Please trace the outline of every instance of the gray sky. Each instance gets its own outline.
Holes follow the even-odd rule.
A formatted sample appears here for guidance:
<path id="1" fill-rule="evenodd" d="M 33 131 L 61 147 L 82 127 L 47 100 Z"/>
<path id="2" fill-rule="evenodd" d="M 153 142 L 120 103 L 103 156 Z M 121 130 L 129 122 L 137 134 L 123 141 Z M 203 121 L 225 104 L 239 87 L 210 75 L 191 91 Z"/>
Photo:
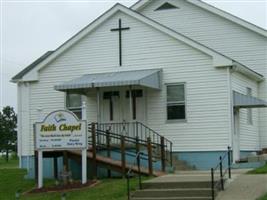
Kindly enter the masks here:
<path id="1" fill-rule="evenodd" d="M 13 76 L 32 62 L 37 58 L 47 51 L 55 49 L 64 42 L 108 9 L 118 2 L 126 6 L 134 4 L 137 0 L 109 0 L 57 1 L 26 1 L 0 0 L 1 4 L 0 16 L 1 20 L 1 39 L 0 44 L 1 48 L 0 93 L 0 107 L 10 105 L 16 108 L 17 106 L 16 98 L 17 98 L 16 84 L 8 82 Z M 267 0 L 204 0 L 212 5 L 231 13 L 239 17 L 266 29 L 267 29 Z"/>

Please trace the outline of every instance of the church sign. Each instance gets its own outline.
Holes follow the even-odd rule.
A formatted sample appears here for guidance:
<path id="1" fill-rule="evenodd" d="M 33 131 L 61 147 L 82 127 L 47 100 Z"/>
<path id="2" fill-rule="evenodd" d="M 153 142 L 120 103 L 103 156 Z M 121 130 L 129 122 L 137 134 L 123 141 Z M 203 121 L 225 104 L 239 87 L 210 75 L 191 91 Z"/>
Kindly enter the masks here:
<path id="1" fill-rule="evenodd" d="M 47 115 L 43 122 L 39 122 L 35 123 L 35 148 L 38 150 L 57 150 L 78 149 L 82 149 L 87 148 L 88 143 L 87 140 L 87 124 L 85 120 L 79 120 L 73 112 L 62 110 L 54 111 Z"/>

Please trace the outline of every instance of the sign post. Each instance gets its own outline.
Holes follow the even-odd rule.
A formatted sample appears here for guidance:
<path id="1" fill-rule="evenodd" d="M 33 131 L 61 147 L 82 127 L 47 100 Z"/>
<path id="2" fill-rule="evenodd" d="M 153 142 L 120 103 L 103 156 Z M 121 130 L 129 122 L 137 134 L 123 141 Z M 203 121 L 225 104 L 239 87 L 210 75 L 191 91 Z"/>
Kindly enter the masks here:
<path id="1" fill-rule="evenodd" d="M 79 120 L 74 113 L 64 110 L 60 110 L 49 113 L 42 122 L 38 122 L 34 124 L 35 132 L 35 148 L 38 152 L 38 188 L 43 188 L 43 151 L 74 150 L 82 150 L 82 182 L 84 185 L 87 181 L 87 150 L 88 146 L 87 135 L 87 124 L 86 120 Z M 84 116 L 83 119 L 87 119 Z"/>
<path id="2" fill-rule="evenodd" d="M 42 165 L 43 158 L 43 154 L 42 150 L 39 150 L 38 153 L 38 188 L 42 188 L 43 186 L 43 163 Z"/>

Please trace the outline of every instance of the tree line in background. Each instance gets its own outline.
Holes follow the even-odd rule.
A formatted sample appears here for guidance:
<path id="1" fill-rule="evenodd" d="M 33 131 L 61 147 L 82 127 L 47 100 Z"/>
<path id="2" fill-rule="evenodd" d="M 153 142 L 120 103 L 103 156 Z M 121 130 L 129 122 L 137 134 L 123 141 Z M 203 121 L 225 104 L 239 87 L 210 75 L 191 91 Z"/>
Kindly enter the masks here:
<path id="1" fill-rule="evenodd" d="M 3 107 L 2 111 L 0 111 L 0 153 L 5 153 L 5 158 L 7 162 L 9 159 L 9 154 L 12 152 L 17 152 L 17 115 L 12 107 L 8 106 L 4 107 Z"/>

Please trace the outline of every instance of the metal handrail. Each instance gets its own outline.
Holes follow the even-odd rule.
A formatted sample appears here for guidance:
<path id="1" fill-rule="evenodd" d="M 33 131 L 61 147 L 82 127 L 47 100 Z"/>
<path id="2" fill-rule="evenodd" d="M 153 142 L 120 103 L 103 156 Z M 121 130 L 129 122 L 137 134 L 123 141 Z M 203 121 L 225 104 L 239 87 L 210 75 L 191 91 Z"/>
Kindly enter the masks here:
<path id="1" fill-rule="evenodd" d="M 211 168 L 211 188 L 212 200 L 215 200 L 215 188 L 217 188 L 220 183 L 220 185 L 222 190 L 224 190 L 224 178 L 227 172 L 228 172 L 228 178 L 231 179 L 231 146 L 230 148 L 228 145 L 227 150 L 224 154 L 224 155 L 219 157 L 219 163 L 215 166 L 217 167 Z M 219 169 L 220 171 L 220 181 L 217 181 L 215 184 L 214 177 L 215 171 Z M 227 157 L 228 166 L 227 167 L 224 172 L 223 169 L 223 162 L 226 158 Z"/>
<path id="2" fill-rule="evenodd" d="M 159 147 L 163 145 L 160 143 L 164 143 L 165 150 L 164 154 L 166 154 L 167 155 L 163 157 L 166 159 L 164 160 L 169 162 L 172 167 L 173 162 L 172 155 L 172 149 L 173 145 L 172 142 L 165 137 L 162 136 L 158 133 L 152 129 L 141 122 L 135 121 L 137 122 L 121 122 L 101 123 L 97 123 L 98 128 L 97 129 L 99 130 L 106 131 L 106 129 L 113 133 L 113 135 L 115 131 L 117 135 L 123 135 L 127 138 L 132 130 L 132 132 L 133 136 L 131 138 L 139 137 L 140 141 L 145 144 L 147 138 L 151 138 L 151 142 L 154 147 Z M 161 138 L 163 138 L 163 141 L 161 141 Z M 120 132 L 122 134 L 117 134 Z"/>
<path id="3" fill-rule="evenodd" d="M 124 136 L 126 140 L 124 141 L 130 142 L 134 142 L 135 140 L 135 138 L 128 136 Z M 115 133 L 109 132 L 109 134 L 113 136 L 114 139 L 120 139 L 121 135 Z M 105 135 L 106 133 L 105 131 L 97 129 L 98 134 L 101 135 Z M 139 139 L 140 143 L 141 141 L 143 146 L 144 145 L 145 146 L 147 141 L 145 140 Z M 152 142 L 151 143 L 152 145 L 159 146 L 160 144 Z M 88 128 L 89 131 L 91 131 L 91 128 Z M 163 145 L 166 147 L 167 147 L 167 145 Z"/>
<path id="4" fill-rule="evenodd" d="M 140 162 L 140 157 L 143 153 L 139 151 L 136 155 L 135 158 L 136 160 L 135 161 L 132 166 L 135 166 L 133 165 L 137 163 L 134 163 L 137 162 L 138 170 L 139 187 L 139 189 L 142 189 L 141 177 Z M 133 170 L 133 168 L 131 167 L 126 174 L 127 184 L 127 194 L 128 200 L 130 200 L 130 180 L 131 174 Z"/>
<path id="5" fill-rule="evenodd" d="M 153 173 L 153 162 L 157 162 L 157 158 L 161 158 L 162 164 L 165 167 L 164 159 L 160 157 L 156 157 L 152 152 L 155 145 L 159 145 L 151 142 L 151 138 L 147 138 L 147 141 L 141 140 L 138 137 L 134 138 L 127 136 L 121 135 L 114 133 L 113 133 L 108 130 L 105 131 L 97 129 L 97 124 L 93 123 L 88 127 L 88 131 L 92 133 L 92 134 L 91 138 L 89 135 L 88 139 L 88 143 L 92 145 L 93 149 L 94 168 L 96 168 L 96 151 L 104 147 L 105 148 L 106 146 L 107 152 L 107 157 L 109 157 L 112 155 L 110 153 L 115 150 L 113 148 L 117 149 L 121 154 L 122 166 L 122 171 L 126 176 L 126 170 L 125 172 L 126 164 L 126 155 L 134 156 L 132 155 L 133 151 L 129 152 L 127 152 L 126 148 L 126 144 L 134 146 L 136 150 L 135 153 L 139 153 L 141 147 L 147 149 L 147 152 L 141 154 L 147 156 L 148 157 L 143 159 L 148 161 L 148 172 L 151 176 Z M 161 151 L 164 151 L 165 146 L 160 144 Z M 163 171 L 166 169 L 162 167 Z"/>

